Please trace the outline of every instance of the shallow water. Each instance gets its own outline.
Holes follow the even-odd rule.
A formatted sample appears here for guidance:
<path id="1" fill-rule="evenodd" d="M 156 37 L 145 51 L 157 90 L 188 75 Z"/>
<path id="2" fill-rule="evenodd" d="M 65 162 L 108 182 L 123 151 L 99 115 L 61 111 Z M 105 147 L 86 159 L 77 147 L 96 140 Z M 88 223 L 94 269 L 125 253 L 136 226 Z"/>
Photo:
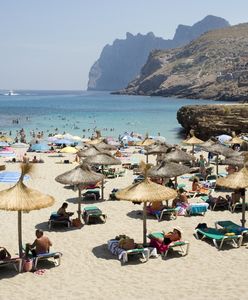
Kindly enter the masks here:
<path id="1" fill-rule="evenodd" d="M 38 131 L 43 131 L 47 134 L 54 133 L 57 127 L 59 133 L 68 132 L 76 135 L 90 137 L 94 128 L 100 129 L 104 136 L 113 136 L 117 137 L 125 131 L 132 131 L 144 134 L 148 132 L 151 136 L 159 133 L 167 138 L 169 142 L 176 143 L 181 140 L 179 133 L 181 128 L 177 121 L 176 116 L 177 111 L 182 105 L 199 104 L 208 104 L 213 102 L 206 100 L 197 100 L 157 97 L 112 95 L 107 92 L 58 91 L 14 91 L 19 95 L 11 96 L 0 95 L 0 131 L 12 132 L 12 136 L 15 136 L 15 131 L 24 128 L 28 132 L 32 130 Z M 18 119 L 18 124 L 11 123 L 14 119 Z"/>

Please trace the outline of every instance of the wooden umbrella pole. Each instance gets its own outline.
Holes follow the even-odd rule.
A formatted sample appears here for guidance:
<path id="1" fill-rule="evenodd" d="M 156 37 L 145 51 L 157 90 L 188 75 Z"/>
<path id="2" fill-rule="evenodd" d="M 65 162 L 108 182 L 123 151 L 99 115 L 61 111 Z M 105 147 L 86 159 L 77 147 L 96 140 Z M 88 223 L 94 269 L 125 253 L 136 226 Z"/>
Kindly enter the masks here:
<path id="1" fill-rule="evenodd" d="M 194 143 L 192 146 L 192 154 L 194 157 Z"/>
<path id="2" fill-rule="evenodd" d="M 219 154 L 217 154 L 216 168 L 216 173 L 218 176 L 218 168 L 219 170 L 218 165 Z"/>
<path id="3" fill-rule="evenodd" d="M 102 179 L 101 190 L 101 199 L 104 200 L 104 178 Z M 102 174 L 103 176 L 104 174 L 104 168 L 103 164 L 101 168 Z"/>
<path id="4" fill-rule="evenodd" d="M 148 163 L 148 154 L 146 154 L 146 163 Z"/>
<path id="5" fill-rule="evenodd" d="M 79 195 L 78 200 L 78 217 L 80 221 L 81 219 L 81 189 L 79 184 L 78 186 Z"/>
<path id="6" fill-rule="evenodd" d="M 242 227 L 245 227 L 246 220 L 245 219 L 245 211 L 246 207 L 245 198 L 245 192 L 244 195 L 242 197 L 242 217 L 241 221 Z"/>
<path id="7" fill-rule="evenodd" d="M 19 256 L 21 259 L 22 255 L 22 211 L 18 211 L 18 235 L 19 251 Z"/>
<path id="8" fill-rule="evenodd" d="M 147 217 L 147 202 L 144 202 L 143 209 L 143 245 L 146 246 L 147 244 L 146 236 L 147 234 L 147 223 L 146 225 Z"/>

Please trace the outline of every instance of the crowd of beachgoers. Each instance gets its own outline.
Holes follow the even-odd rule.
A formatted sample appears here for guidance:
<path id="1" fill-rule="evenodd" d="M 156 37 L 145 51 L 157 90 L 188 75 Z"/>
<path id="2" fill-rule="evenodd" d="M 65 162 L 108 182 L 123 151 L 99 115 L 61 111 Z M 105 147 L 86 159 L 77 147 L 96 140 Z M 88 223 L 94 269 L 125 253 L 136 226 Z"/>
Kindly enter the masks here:
<path id="1" fill-rule="evenodd" d="M 155 136 L 144 136 L 134 133 L 124 133 L 117 139 L 112 137 L 104 138 L 97 130 L 90 140 L 64 133 L 45 137 L 42 131 L 33 132 L 27 145 L 25 130 L 21 130 L 16 137 L 3 135 L 0 139 L 0 207 L 1 225 L 0 272 L 2 298 L 6 299 L 12 296 L 11 286 L 15 286 L 15 295 L 27 299 L 40 299 L 55 293 L 54 299 L 89 297 L 94 289 L 95 299 L 135 297 L 142 290 L 144 300 L 152 297 L 163 300 L 165 295 L 177 299 L 206 299 L 213 297 L 233 299 L 234 292 L 238 299 L 246 299 L 245 282 L 247 255 L 245 212 L 247 205 L 245 198 L 245 185 L 230 188 L 225 180 L 235 182 L 235 176 L 248 182 L 246 167 L 246 140 L 233 135 L 203 142 L 192 134 L 180 145 L 171 145 L 159 133 Z M 41 195 L 36 199 L 33 193 L 31 202 L 45 201 L 39 208 L 31 209 L 12 209 L 3 206 L 22 200 L 28 202 L 28 195 L 23 196 L 24 185 L 29 189 L 36 189 Z M 16 213 L 11 210 L 22 211 L 22 248 L 18 239 Z M 238 291 L 232 286 L 233 280 L 238 276 L 241 287 Z M 232 270 L 223 284 L 222 276 Z M 221 288 L 217 290 L 208 288 L 212 284 Z M 176 283 L 178 289 L 166 289 Z M 37 275 L 42 275 L 42 282 L 37 282 Z M 161 286 L 162 281 L 166 283 L 166 287 Z M 81 289 L 82 283 L 88 289 Z M 59 287 L 62 279 L 64 284 Z"/>

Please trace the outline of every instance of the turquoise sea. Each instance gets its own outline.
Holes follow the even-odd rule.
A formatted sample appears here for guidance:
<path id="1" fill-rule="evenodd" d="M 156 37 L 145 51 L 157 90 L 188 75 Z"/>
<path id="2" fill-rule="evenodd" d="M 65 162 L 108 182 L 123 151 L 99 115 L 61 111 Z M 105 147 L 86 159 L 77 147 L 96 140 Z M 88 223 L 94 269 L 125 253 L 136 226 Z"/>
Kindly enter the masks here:
<path id="1" fill-rule="evenodd" d="M 112 95 L 107 92 L 61 91 L 14 91 L 18 95 L 12 96 L 6 96 L 3 91 L 0 96 L 0 131 L 9 133 L 10 129 L 14 137 L 15 131 L 24 128 L 27 133 L 32 130 L 39 131 L 44 131 L 46 135 L 55 132 L 56 127 L 59 133 L 68 132 L 75 135 L 90 137 L 94 128 L 100 129 L 103 136 L 114 136 L 116 137 L 126 131 L 130 132 L 132 131 L 144 134 L 147 132 L 151 135 L 156 135 L 159 133 L 167 138 L 168 142 L 177 143 L 182 139 L 179 134 L 181 128 L 177 121 L 176 116 L 177 111 L 182 105 L 199 104 L 209 104 L 208 100 L 196 100 L 158 97 Z M 18 124 L 12 124 L 18 118 Z"/>

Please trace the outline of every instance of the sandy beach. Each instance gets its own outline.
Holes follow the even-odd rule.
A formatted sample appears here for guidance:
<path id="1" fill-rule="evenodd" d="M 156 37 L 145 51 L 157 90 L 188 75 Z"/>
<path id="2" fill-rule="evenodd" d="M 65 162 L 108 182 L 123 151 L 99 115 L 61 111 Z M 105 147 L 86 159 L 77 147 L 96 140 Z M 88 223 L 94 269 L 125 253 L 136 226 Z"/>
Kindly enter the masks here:
<path id="1" fill-rule="evenodd" d="M 69 203 L 68 211 L 77 211 L 77 192 L 65 187 L 54 180 L 56 176 L 76 166 L 78 164 L 60 164 L 60 159 L 47 154 L 37 155 L 45 160 L 45 164 L 35 164 L 35 171 L 31 179 L 26 182 L 28 186 L 54 196 L 56 200 L 54 206 L 41 210 L 23 214 L 23 242 L 33 242 L 36 228 L 42 229 L 54 244 L 51 250 L 63 252 L 62 261 L 60 267 L 54 267 L 53 263 L 43 262 L 38 267 L 46 270 L 42 276 L 31 272 L 17 274 L 12 267 L 0 268 L 0 300 L 18 299 L 87 299 L 91 297 L 95 299 L 231 299 L 248 299 L 247 283 L 248 251 L 246 244 L 237 249 L 228 245 L 219 251 L 209 242 L 197 240 L 193 235 L 194 229 L 198 223 L 206 223 L 213 228 L 216 220 L 230 220 L 240 224 L 241 213 L 227 211 L 209 211 L 203 216 L 179 217 L 175 220 L 158 222 L 155 218 L 149 216 L 147 222 L 148 232 L 161 231 L 168 231 L 179 225 L 183 230 L 183 239 L 190 242 L 189 255 L 182 257 L 175 253 L 170 253 L 165 261 L 160 257 L 151 259 L 145 264 L 134 258 L 124 265 L 113 255 L 107 250 L 107 241 L 119 234 L 125 234 L 135 239 L 136 242 L 142 242 L 142 215 L 136 213 L 142 210 L 142 205 L 135 205 L 126 201 L 99 201 L 94 203 L 107 215 L 107 222 L 103 224 L 84 225 L 81 229 L 72 228 L 55 227 L 49 232 L 47 222 L 52 211 L 56 211 L 65 200 Z M 8 249 L 14 257 L 18 250 L 17 237 L 17 212 L 0 211 L 0 225 L 1 237 L 0 244 Z M 112 179 L 106 179 L 105 191 L 106 199 L 113 188 L 123 188 L 132 183 L 134 176 L 132 170 L 127 170 L 125 176 Z M 6 163 L 6 171 L 19 171 L 19 164 Z M 8 188 L 12 184 L 0 183 L 0 190 Z M 187 180 L 179 178 L 179 183 L 186 182 L 188 189 L 191 185 Z M 145 161 L 145 155 L 135 154 Z M 197 197 L 193 202 L 201 202 Z M 73 161 L 73 155 L 67 156 Z M 83 202 L 82 207 L 88 204 Z"/>

